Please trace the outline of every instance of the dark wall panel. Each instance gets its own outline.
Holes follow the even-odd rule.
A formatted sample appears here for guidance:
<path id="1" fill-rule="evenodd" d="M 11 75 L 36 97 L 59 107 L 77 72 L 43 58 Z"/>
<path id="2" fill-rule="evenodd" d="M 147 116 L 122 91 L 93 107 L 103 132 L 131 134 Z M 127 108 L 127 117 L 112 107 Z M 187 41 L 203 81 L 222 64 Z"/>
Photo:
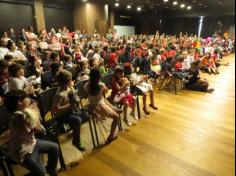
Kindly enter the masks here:
<path id="1" fill-rule="evenodd" d="M 214 31 L 219 30 L 219 26 L 216 24 L 220 21 L 222 24 L 221 33 L 222 31 L 221 35 L 222 34 L 226 31 L 229 30 L 229 29 L 231 25 L 235 25 L 235 16 L 226 16 L 222 17 L 205 17 L 203 21 L 202 36 L 206 37 L 214 33 Z"/>
<path id="2" fill-rule="evenodd" d="M 6 30 L 11 27 L 17 30 L 20 30 L 21 28 L 25 28 L 29 26 L 34 26 L 33 12 L 33 8 L 32 5 L 28 4 L 24 4 L 8 3 L 0 2 L 0 29 L 1 31 Z"/>
<path id="3" fill-rule="evenodd" d="M 115 17 L 114 21 L 115 25 L 128 26 L 134 26 L 135 24 L 135 18 L 134 14 L 128 12 L 116 10 L 114 11 L 115 13 Z"/>
<path id="4" fill-rule="evenodd" d="M 74 21 L 73 10 L 66 8 L 65 9 L 61 8 L 49 7 L 44 7 L 45 20 L 46 26 L 48 30 L 52 28 L 53 27 L 57 29 L 58 28 L 63 28 L 61 27 L 65 26 L 71 31 L 75 30 L 74 29 Z"/>

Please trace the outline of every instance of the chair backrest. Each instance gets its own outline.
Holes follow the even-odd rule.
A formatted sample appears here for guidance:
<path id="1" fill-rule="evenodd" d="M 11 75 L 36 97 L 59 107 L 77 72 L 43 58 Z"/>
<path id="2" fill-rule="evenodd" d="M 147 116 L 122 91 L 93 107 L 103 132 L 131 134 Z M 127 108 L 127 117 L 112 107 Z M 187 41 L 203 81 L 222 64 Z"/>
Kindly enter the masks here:
<path id="1" fill-rule="evenodd" d="M 74 68 L 65 69 L 68 71 L 72 74 L 72 79 L 75 80 L 77 79 L 78 73 L 77 68 L 73 67 Z"/>
<path id="2" fill-rule="evenodd" d="M 0 135 L 6 131 L 9 127 L 9 122 L 10 118 L 7 110 L 5 106 L 3 105 L 1 106 L 0 107 Z"/>
<path id="3" fill-rule="evenodd" d="M 41 85 L 42 89 L 46 89 L 45 88 L 50 86 L 51 82 L 51 79 L 52 75 L 50 71 L 45 71 L 47 72 L 43 72 L 41 75 Z"/>
<path id="4" fill-rule="evenodd" d="M 115 75 L 113 74 L 115 73 L 110 73 L 112 74 L 105 75 L 102 79 L 102 83 L 103 81 L 108 89 L 112 89 L 112 81 Z"/>
<path id="5" fill-rule="evenodd" d="M 88 93 L 86 89 L 85 88 L 85 84 L 89 81 L 87 80 L 82 80 L 84 81 L 79 81 L 79 82 L 75 84 L 75 88 L 77 91 L 77 95 L 81 98 L 79 99 L 84 99 L 88 98 Z"/>
<path id="6" fill-rule="evenodd" d="M 49 112 L 51 111 L 52 106 L 54 98 L 58 89 L 57 87 L 53 87 L 55 88 L 51 88 L 44 91 L 39 94 L 38 95 L 39 108 L 43 122 L 45 122 L 45 115 Z"/>

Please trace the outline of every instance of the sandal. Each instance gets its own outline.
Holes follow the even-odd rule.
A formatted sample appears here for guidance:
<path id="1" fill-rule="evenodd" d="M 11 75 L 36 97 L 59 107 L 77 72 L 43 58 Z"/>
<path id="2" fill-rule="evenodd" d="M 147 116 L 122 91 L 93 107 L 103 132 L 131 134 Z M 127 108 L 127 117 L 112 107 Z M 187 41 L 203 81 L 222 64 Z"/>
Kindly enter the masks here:
<path id="1" fill-rule="evenodd" d="M 158 110 L 158 108 L 151 104 L 149 106 L 155 110 Z"/>
<path id="2" fill-rule="evenodd" d="M 132 126 L 132 123 L 130 121 L 126 120 L 123 121 L 125 122 L 127 126 Z"/>
<path id="3" fill-rule="evenodd" d="M 150 115 L 150 112 L 143 108 L 143 110 L 146 115 Z"/>
<path id="4" fill-rule="evenodd" d="M 107 139 L 106 144 L 109 144 L 114 141 L 119 137 L 117 136 L 111 138 L 110 135 Z"/>
<path id="5" fill-rule="evenodd" d="M 132 119 L 139 120 L 136 115 L 135 112 L 131 112 L 130 115 L 131 116 L 134 118 Z"/>

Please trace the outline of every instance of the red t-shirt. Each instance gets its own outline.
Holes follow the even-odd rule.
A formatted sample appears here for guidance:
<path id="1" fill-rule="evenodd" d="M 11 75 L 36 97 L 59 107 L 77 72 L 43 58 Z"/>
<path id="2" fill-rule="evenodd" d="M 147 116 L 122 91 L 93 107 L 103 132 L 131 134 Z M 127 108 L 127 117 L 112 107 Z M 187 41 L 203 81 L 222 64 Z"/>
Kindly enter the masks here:
<path id="1" fill-rule="evenodd" d="M 180 62 L 178 61 L 175 65 L 175 67 L 176 71 L 180 71 L 182 67 L 182 62 Z"/>
<path id="2" fill-rule="evenodd" d="M 164 60 L 166 59 L 166 57 L 164 53 L 162 54 L 161 55 L 161 59 Z"/>
<path id="3" fill-rule="evenodd" d="M 169 57 L 174 57 L 176 55 L 176 51 L 174 50 L 170 50 L 168 54 Z"/>
<path id="4" fill-rule="evenodd" d="M 110 56 L 109 61 L 109 65 L 110 67 L 114 67 L 117 66 L 118 60 L 117 54 L 115 53 L 111 53 Z"/>

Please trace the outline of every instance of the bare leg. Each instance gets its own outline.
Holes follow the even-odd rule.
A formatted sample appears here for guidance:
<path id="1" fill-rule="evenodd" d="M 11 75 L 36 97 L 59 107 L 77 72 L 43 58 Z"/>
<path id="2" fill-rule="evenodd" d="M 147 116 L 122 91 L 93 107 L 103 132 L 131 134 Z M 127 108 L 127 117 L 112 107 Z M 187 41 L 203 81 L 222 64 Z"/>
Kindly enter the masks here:
<path id="1" fill-rule="evenodd" d="M 150 91 L 150 98 L 151 102 L 150 107 L 151 107 L 156 110 L 158 109 L 155 105 L 154 91 Z"/>
<path id="2" fill-rule="evenodd" d="M 146 101 L 147 97 L 147 94 L 145 93 L 144 92 L 142 97 L 143 97 L 142 101 L 143 99 L 143 110 L 146 115 L 149 115 L 151 113 L 147 111 Z"/>
<path id="3" fill-rule="evenodd" d="M 129 126 L 131 126 L 132 125 L 128 119 L 128 104 L 126 103 L 125 102 L 123 110 L 124 114 L 124 122 Z"/>

